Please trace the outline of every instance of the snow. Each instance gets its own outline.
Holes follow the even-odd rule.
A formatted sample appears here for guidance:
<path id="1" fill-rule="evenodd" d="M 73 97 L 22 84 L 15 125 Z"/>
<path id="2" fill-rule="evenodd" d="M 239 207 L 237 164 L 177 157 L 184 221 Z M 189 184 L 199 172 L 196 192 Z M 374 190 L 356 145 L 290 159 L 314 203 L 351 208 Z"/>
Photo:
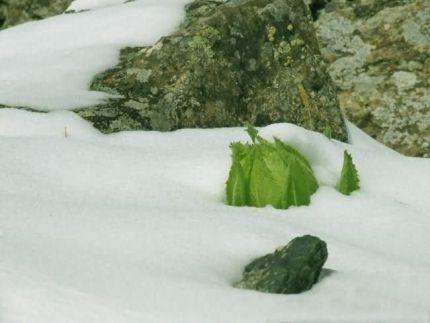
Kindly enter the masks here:
<path id="1" fill-rule="evenodd" d="M 138 0 L 122 4 L 118 1 L 78 1 L 70 8 L 81 9 L 95 8 L 95 10 L 56 16 L 41 21 L 31 22 L 1 31 L 0 36 L 0 104 L 11 106 L 31 107 L 35 109 L 48 110 L 70 109 L 97 104 L 112 96 L 105 93 L 88 90 L 88 86 L 95 75 L 113 66 L 118 62 L 120 49 L 127 46 L 148 46 L 154 44 L 161 36 L 171 34 L 182 20 L 184 15 L 184 4 L 189 0 Z"/>
<path id="2" fill-rule="evenodd" d="M 170 133 L 148 132 L 129 132 L 106 136 L 99 133 L 86 122 L 67 111 L 44 114 L 2 108 L 0 112 L 0 202 L 0 323 L 39 323 L 78 322 L 82 323 L 169 322 L 430 322 L 430 282 L 430 200 L 430 160 L 404 157 L 375 142 L 351 124 L 348 125 L 352 144 L 344 144 L 290 124 L 275 124 L 260 130 L 266 139 L 276 136 L 294 146 L 309 158 L 321 184 L 310 205 L 286 210 L 229 207 L 224 204 L 224 186 L 230 164 L 229 142 L 248 138 L 241 128 L 182 130 Z M 231 287 L 232 283 L 240 278 L 242 269 L 251 259 L 265 254 L 303 234 L 317 235 L 328 243 L 329 256 L 323 278 L 311 291 L 298 295 L 270 295 Z M 343 196 L 334 189 L 341 167 L 344 148 L 351 153 L 361 176 L 362 189 L 351 196 Z M 64 127 L 68 128 L 68 138 L 64 137 Z"/>
<path id="3" fill-rule="evenodd" d="M 127 2 L 127 0 L 74 0 L 71 4 L 67 10 L 68 11 L 74 11 L 91 10 L 104 7 L 121 4 Z"/>

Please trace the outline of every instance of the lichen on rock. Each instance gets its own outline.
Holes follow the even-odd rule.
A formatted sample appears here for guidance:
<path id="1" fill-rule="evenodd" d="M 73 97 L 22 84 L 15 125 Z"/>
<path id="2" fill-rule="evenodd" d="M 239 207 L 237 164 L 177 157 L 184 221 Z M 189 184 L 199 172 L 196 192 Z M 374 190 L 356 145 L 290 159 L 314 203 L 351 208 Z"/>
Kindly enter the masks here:
<path id="1" fill-rule="evenodd" d="M 29 21 L 42 19 L 51 16 L 63 13 L 68 7 L 73 0 L 0 0 L 0 30 L 20 24 Z"/>
<path id="2" fill-rule="evenodd" d="M 328 70 L 339 90 L 339 102 L 347 117 L 374 138 L 406 155 L 430 157 L 430 6 L 430 2 L 426 0 L 359 0 L 355 1 L 333 0 L 326 3 L 315 24 L 324 59 L 329 65 Z"/>
<path id="3" fill-rule="evenodd" d="M 95 77 L 91 86 L 92 90 L 103 91 L 121 96 L 100 105 L 76 110 L 80 115 L 90 121 L 103 132 L 108 133 L 123 130 L 150 129 L 166 131 L 182 128 L 239 126 L 248 123 L 260 126 L 278 122 L 289 122 L 321 132 L 329 126 L 335 139 L 346 140 L 347 136 L 342 115 L 337 100 L 335 88 L 322 61 L 309 12 L 302 0 L 238 0 L 220 1 L 198 0 L 186 5 L 186 18 L 176 33 L 161 39 L 152 47 L 122 49 L 119 65 Z"/>

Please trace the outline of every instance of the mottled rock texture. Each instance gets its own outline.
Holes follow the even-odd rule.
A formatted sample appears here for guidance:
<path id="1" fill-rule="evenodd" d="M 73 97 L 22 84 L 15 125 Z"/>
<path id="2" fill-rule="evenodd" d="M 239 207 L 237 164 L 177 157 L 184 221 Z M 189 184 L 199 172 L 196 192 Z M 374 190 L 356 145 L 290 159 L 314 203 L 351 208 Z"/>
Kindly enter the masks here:
<path id="1" fill-rule="evenodd" d="M 294 239 L 287 245 L 278 249 L 274 253 L 264 256 L 253 261 L 245 267 L 242 280 L 234 285 L 235 287 L 249 289 L 270 293 L 295 294 L 311 289 L 314 284 L 318 281 L 322 268 L 327 259 L 328 255 L 327 247 L 325 242 L 314 236 L 307 235 L 302 237 L 298 237 Z"/>
<path id="2" fill-rule="evenodd" d="M 151 129 L 166 131 L 189 127 L 214 127 L 237 126 L 249 123 L 259 126 L 277 122 L 291 122 L 319 132 L 330 126 L 334 138 L 345 141 L 347 137 L 334 86 L 322 61 L 309 10 L 302 0 L 251 0 L 205 1 L 197 0 L 188 5 L 186 19 L 175 34 L 163 38 L 152 47 L 123 49 L 119 65 L 94 78 L 91 90 L 105 91 L 122 97 L 101 105 L 76 111 L 83 117 L 90 121 L 103 132 L 108 133 L 124 130 Z"/>
<path id="3" fill-rule="evenodd" d="M 327 1 L 321 0 L 324 9 L 315 15 L 319 18 L 315 23 L 323 57 L 329 65 L 329 72 L 339 89 L 339 102 L 348 118 L 376 139 L 406 155 L 430 157 L 430 0 L 335 0 Z"/>
<path id="4" fill-rule="evenodd" d="M 0 0 L 0 30 L 20 24 L 29 21 L 42 19 L 51 16 L 63 13 L 73 0 Z"/>

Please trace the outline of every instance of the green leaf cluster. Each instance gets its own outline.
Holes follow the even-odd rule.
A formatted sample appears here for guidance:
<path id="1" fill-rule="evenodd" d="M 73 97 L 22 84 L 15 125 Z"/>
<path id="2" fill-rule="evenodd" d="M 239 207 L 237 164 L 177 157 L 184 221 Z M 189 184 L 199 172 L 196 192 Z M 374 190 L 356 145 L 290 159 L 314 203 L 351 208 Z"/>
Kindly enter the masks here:
<path id="1" fill-rule="evenodd" d="M 279 209 L 286 209 L 291 206 L 309 205 L 311 196 L 318 188 L 318 183 L 309 162 L 298 151 L 277 139 L 271 143 L 258 136 L 258 131 L 250 126 L 247 131 L 252 140 L 252 144 L 245 144 L 237 142 L 231 144 L 233 162 L 230 171 L 226 187 L 228 205 L 239 206 L 248 206 L 263 207 L 269 205 Z"/>
<path id="2" fill-rule="evenodd" d="M 345 150 L 344 155 L 343 168 L 342 166 L 341 176 L 337 186 L 338 191 L 345 195 L 349 195 L 360 188 L 360 183 L 358 173 L 356 168 L 353 162 L 350 154 Z"/>

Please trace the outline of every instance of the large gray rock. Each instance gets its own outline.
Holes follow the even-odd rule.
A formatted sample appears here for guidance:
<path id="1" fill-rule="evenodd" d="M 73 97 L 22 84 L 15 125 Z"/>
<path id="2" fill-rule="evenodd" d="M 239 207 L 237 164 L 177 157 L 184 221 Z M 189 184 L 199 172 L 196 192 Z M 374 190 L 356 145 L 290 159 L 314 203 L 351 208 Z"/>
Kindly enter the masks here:
<path id="1" fill-rule="evenodd" d="M 430 0 L 358 0 L 352 1 L 338 0 L 325 1 L 325 8 L 319 12 L 319 17 L 315 24 L 324 59 L 329 64 L 328 71 L 338 87 L 340 104 L 348 118 L 377 140 L 407 155 L 430 157 Z M 309 2 L 318 0 L 306 0 Z"/>
<path id="2" fill-rule="evenodd" d="M 242 280 L 234 285 L 235 287 L 247 289 L 251 289 L 263 292 L 272 293 L 293 294 L 302 292 L 311 289 L 314 284 L 318 281 L 323 266 L 327 259 L 328 255 L 327 247 L 325 242 L 314 236 L 307 235 L 302 237 L 297 237 L 284 247 L 280 248 L 273 253 L 262 257 L 255 260 L 245 267 Z"/>
<path id="3" fill-rule="evenodd" d="M 73 0 L 0 0 L 0 30 L 20 24 L 29 21 L 42 19 L 51 16 L 63 13 Z"/>
<path id="4" fill-rule="evenodd" d="M 330 127 L 334 138 L 346 141 L 347 136 L 335 89 L 322 60 L 308 8 L 301 0 L 245 0 L 211 1 L 198 0 L 188 5 L 186 20 L 175 34 L 163 38 L 152 47 L 123 49 L 119 65 L 95 77 L 90 89 L 116 94 L 122 97 L 100 105 L 76 111 L 83 117 L 90 121 L 103 132 L 108 133 L 124 130 L 151 129 L 166 131 L 180 128 L 237 126 L 249 123 L 259 126 L 277 122 L 291 122 L 309 129 L 320 131 Z"/>

